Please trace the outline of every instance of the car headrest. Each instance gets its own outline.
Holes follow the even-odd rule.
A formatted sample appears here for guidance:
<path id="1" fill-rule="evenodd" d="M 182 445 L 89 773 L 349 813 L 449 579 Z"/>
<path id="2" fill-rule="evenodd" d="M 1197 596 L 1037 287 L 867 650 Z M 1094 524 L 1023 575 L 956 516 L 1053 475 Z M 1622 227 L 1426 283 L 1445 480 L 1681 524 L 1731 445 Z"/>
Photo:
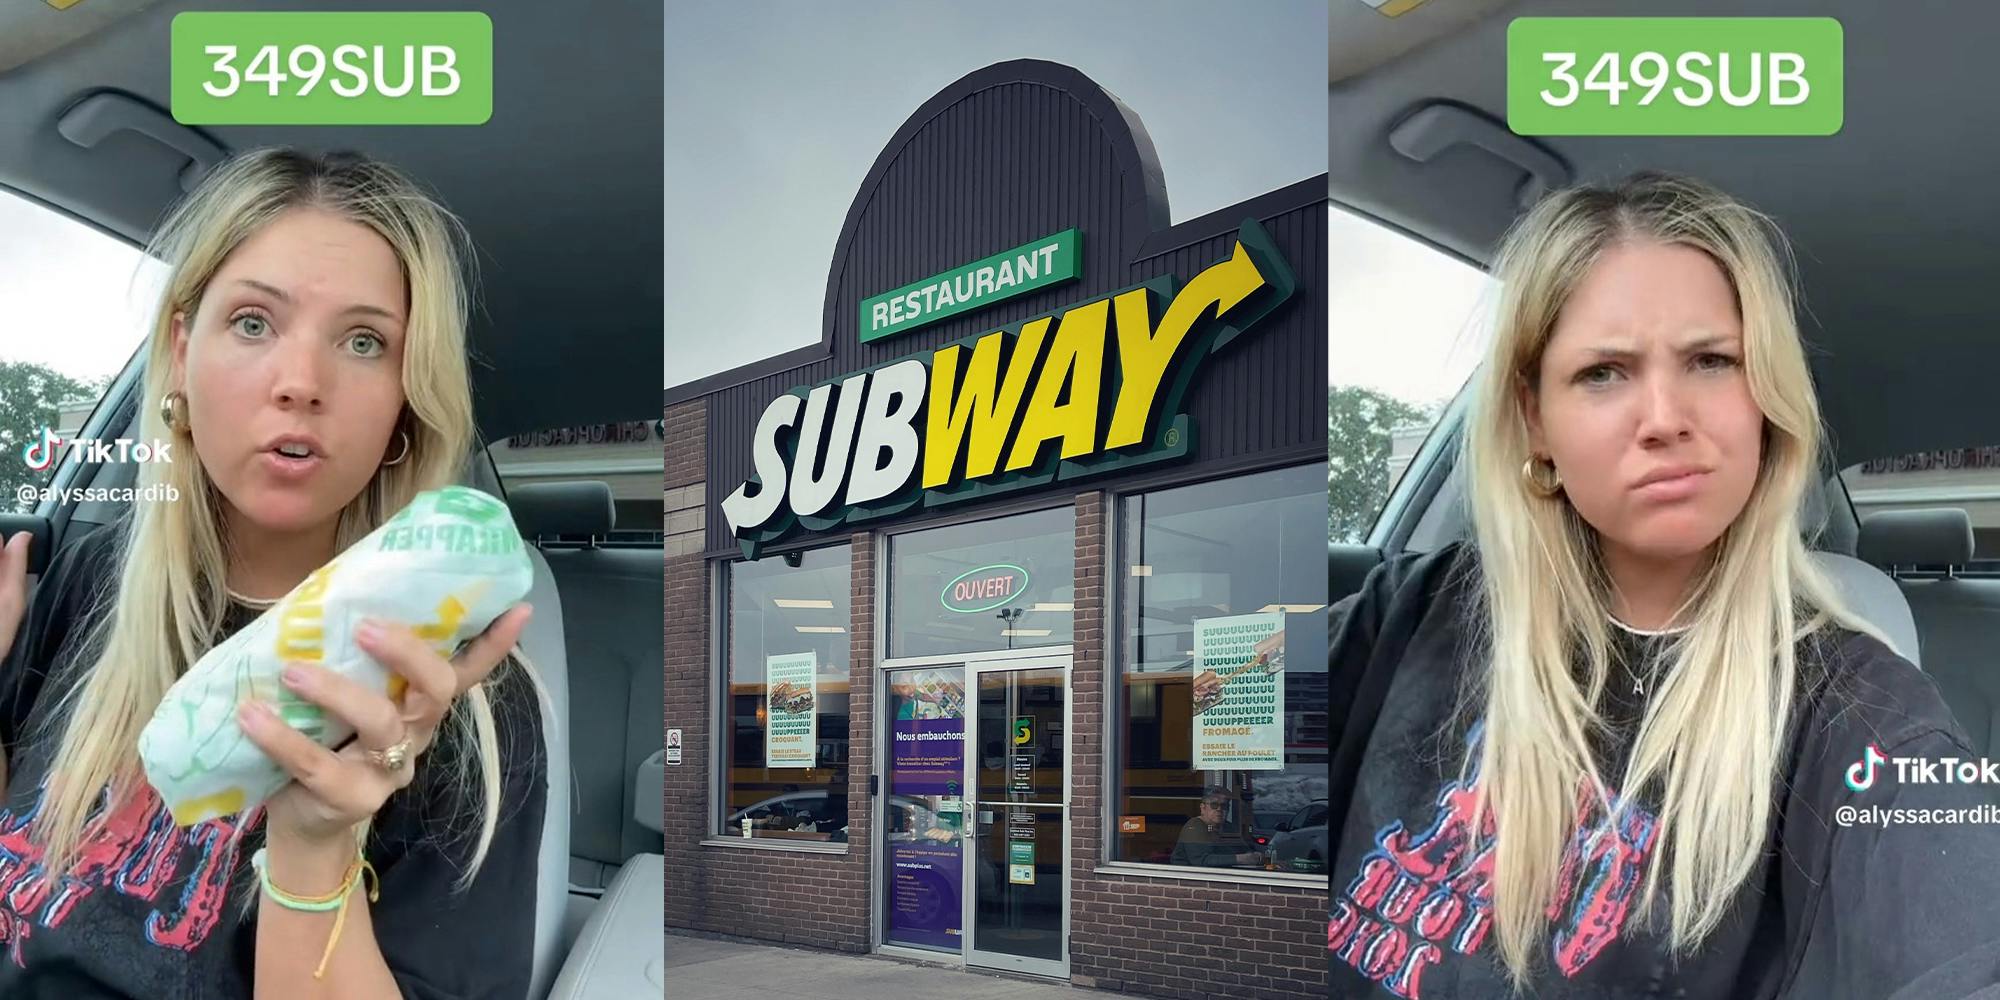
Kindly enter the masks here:
<path id="1" fill-rule="evenodd" d="M 612 531 L 615 523 L 615 509 L 610 485 L 601 481 L 581 481 L 516 486 L 508 492 L 507 501 L 518 528 L 525 538 L 561 535 L 605 535 Z"/>
<path id="2" fill-rule="evenodd" d="M 1859 556 L 1866 561 L 1879 567 L 1940 566 L 1962 566 L 1971 561 L 1974 553 L 1974 536 L 1968 512 L 1958 508 L 1926 509 L 1873 512 L 1862 519 L 1859 541 Z"/>
<path id="3" fill-rule="evenodd" d="M 1850 611 L 1882 632 L 1892 649 L 1918 667 L 1922 668 L 1918 631 L 1907 599 L 1891 578 L 1879 569 L 1853 557 L 1835 553 L 1813 552 L 1812 557 L 1831 580 Z"/>
<path id="4" fill-rule="evenodd" d="M 505 500 L 507 495 L 499 479 L 488 450 L 481 443 L 473 448 L 461 470 L 460 483 L 488 494 L 496 498 Z"/>

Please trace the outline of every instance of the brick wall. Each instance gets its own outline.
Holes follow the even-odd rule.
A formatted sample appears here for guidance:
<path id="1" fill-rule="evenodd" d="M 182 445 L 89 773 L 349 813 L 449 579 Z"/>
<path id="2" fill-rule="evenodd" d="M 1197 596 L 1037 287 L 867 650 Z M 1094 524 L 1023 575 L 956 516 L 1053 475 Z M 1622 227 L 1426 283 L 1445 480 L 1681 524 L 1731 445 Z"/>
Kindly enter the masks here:
<path id="1" fill-rule="evenodd" d="M 691 848 L 701 838 L 707 806 L 706 772 L 709 748 L 709 715 L 703 693 L 710 677 L 706 642 L 708 592 L 700 544 L 689 550 L 684 546 L 668 548 L 664 569 L 664 724 L 683 731 L 683 765 L 665 767 L 664 820 L 667 926 L 692 926 L 692 914 L 698 911 L 708 874 L 698 868 Z M 665 490 L 670 497 L 705 486 L 706 403 L 698 400 L 668 408 L 665 412 Z"/>
<path id="2" fill-rule="evenodd" d="M 694 539 L 675 547 L 671 523 L 666 569 L 665 644 L 665 725 L 684 729 L 684 765 L 666 768 L 666 926 L 857 952 L 867 950 L 869 929 L 867 761 L 870 751 L 873 590 L 872 536 L 854 536 L 855 599 L 851 627 L 850 837 L 847 855 L 700 845 L 710 832 L 712 806 L 708 785 L 714 741 L 710 735 L 711 685 L 719 684 L 710 661 L 711 588 L 700 542 L 700 523 L 683 517 L 680 530 Z M 666 410 L 666 487 L 668 499 L 705 497 L 705 404 L 696 401 Z"/>
<path id="3" fill-rule="evenodd" d="M 701 552 L 705 546 L 706 490 L 705 477 L 706 401 L 696 400 L 666 410 L 665 431 L 666 467 L 663 517 L 665 554 L 669 559 Z"/>
<path id="4" fill-rule="evenodd" d="M 1106 734 L 1082 721 L 1103 719 L 1105 679 L 1115 677 L 1115 665 L 1106 666 L 1104 574 L 1109 510 L 1103 493 L 1087 493 L 1076 498 L 1075 649 L 1071 685 L 1080 738 L 1072 741 L 1072 838 L 1071 963 L 1074 984 L 1172 998 L 1230 997 L 1251 1000 L 1289 1000 L 1327 995 L 1327 970 L 1323 941 L 1328 899 L 1325 890 L 1121 875 L 1097 876 L 1101 852 L 1103 748 Z"/>

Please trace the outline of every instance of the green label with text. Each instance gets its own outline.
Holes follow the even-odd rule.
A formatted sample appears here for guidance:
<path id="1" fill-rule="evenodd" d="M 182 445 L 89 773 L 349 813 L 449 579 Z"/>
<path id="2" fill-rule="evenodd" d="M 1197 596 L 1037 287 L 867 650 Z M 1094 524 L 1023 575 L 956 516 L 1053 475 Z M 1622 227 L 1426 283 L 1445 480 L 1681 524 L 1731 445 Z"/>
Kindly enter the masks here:
<path id="1" fill-rule="evenodd" d="M 866 299 L 860 305 L 860 339 L 863 343 L 900 334 L 946 318 L 1078 278 L 1078 230 L 1071 229 Z"/>
<path id="2" fill-rule="evenodd" d="M 1840 131 L 1844 116 L 1844 33 L 1838 20 L 1823 17 L 1611 18 L 1522 17 L 1509 23 L 1507 50 L 1507 113 L 1509 128 L 1521 135 L 1800 136 L 1831 135 Z"/>
<path id="3" fill-rule="evenodd" d="M 175 120 L 189 125 L 479 125 L 491 118 L 494 69 L 491 20 L 480 12 L 184 12 L 173 17 L 171 32 L 170 101 Z"/>

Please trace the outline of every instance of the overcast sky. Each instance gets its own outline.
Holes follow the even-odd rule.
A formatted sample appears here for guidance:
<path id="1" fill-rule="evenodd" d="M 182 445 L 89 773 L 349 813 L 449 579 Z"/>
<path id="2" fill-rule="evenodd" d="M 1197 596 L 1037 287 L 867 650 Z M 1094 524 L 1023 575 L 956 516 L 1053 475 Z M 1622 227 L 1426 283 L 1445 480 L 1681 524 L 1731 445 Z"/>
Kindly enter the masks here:
<path id="1" fill-rule="evenodd" d="M 125 364 L 144 338 L 145 297 L 157 293 L 158 265 L 140 269 L 143 254 L 120 241 L 4 190 L 0 190 L 0 287 L 0 361 L 40 363 L 81 381 L 115 373 Z"/>
<path id="2" fill-rule="evenodd" d="M 684 382 L 818 341 L 825 284 L 839 227 L 862 179 L 887 140 L 925 100 L 974 69 L 1009 59 L 1036 57 L 1074 66 L 1134 109 L 1158 149 L 1175 223 L 1326 171 L 1326 3 L 1322 0 L 1091 0 L 1019 0 L 1003 4 L 942 4 L 921 0 L 829 4 L 798 2 L 753 5 L 703 0 L 671 4 L 666 21 L 667 384 Z"/>
<path id="3" fill-rule="evenodd" d="M 1329 385 L 1368 387 L 1414 404 L 1426 404 L 1453 396 L 1470 375 L 1488 341 L 1494 284 L 1481 272 L 1431 247 L 1360 216 L 1336 209 L 1330 219 L 1329 260 Z"/>

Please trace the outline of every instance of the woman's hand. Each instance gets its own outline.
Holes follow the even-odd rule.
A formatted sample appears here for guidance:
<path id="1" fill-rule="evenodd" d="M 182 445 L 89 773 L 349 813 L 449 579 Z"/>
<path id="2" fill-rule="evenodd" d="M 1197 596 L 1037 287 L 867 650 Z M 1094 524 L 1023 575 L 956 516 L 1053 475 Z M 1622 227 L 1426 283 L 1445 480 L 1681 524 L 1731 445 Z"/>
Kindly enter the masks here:
<path id="1" fill-rule="evenodd" d="M 438 727 L 454 700 L 488 676 L 517 641 L 533 610 L 523 603 L 503 614 L 450 661 L 440 656 L 407 627 L 364 625 L 355 637 L 362 650 L 408 682 L 401 705 L 351 679 L 311 663 L 295 662 L 286 665 L 282 679 L 289 690 L 346 722 L 357 734 L 344 748 L 332 751 L 286 725 L 270 705 L 248 701 L 239 711 L 239 720 L 247 736 L 295 779 L 267 803 L 267 839 L 275 855 L 281 842 L 305 848 L 336 846 L 351 860 L 353 827 L 377 814 L 390 795 L 411 783 L 418 756 L 432 745 Z M 392 748 L 407 738 L 410 744 L 404 765 L 394 771 L 370 759 L 369 752 Z"/>
<path id="2" fill-rule="evenodd" d="M 32 533 L 23 531 L 6 540 L 4 547 L 0 547 L 0 659 L 4 659 L 10 649 L 26 609 L 27 597 L 27 572 Z"/>

